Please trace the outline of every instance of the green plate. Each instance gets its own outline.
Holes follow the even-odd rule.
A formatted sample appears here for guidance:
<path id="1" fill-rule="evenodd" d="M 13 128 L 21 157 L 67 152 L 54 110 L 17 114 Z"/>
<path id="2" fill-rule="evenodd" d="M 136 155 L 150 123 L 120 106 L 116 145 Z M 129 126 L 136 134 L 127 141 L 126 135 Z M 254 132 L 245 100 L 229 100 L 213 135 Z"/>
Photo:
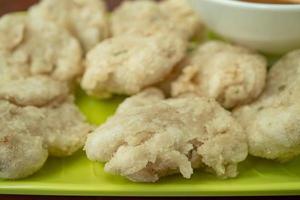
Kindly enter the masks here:
<path id="1" fill-rule="evenodd" d="M 0 194 L 22 194 L 45 195 L 80 195 L 123 196 L 199 196 L 240 195 L 295 195 L 300 194 L 300 158 L 285 164 L 281 164 L 274 162 L 251 157 L 240 165 L 240 174 L 237 179 L 221 180 L 212 175 L 198 171 L 193 175 L 191 180 L 187 180 L 179 176 L 173 176 L 162 179 L 160 182 L 153 184 L 147 184 L 133 183 L 121 177 L 108 174 L 103 171 L 103 165 L 88 161 L 83 152 L 79 152 L 75 155 L 64 159 L 50 158 L 42 169 L 34 175 L 26 179 L 13 181 L 0 180 Z M 82 91 L 77 91 L 77 103 L 81 110 L 86 115 L 90 122 L 97 124 L 104 122 L 109 115 L 113 114 L 117 106 L 123 99 L 122 97 L 116 97 L 110 100 L 100 101 L 86 96 Z"/>
<path id="2" fill-rule="evenodd" d="M 133 183 L 121 177 L 108 174 L 104 172 L 103 168 L 104 164 L 94 163 L 88 160 L 83 152 L 79 152 L 75 155 L 67 158 L 49 158 L 46 164 L 39 172 L 28 178 L 21 180 L 10 181 L 8 180 L 0 180 L 0 194 L 20 194 L 43 195 L 66 195 L 89 196 L 243 196 L 266 195 L 300 195 L 300 158 L 284 164 L 257 158 L 250 157 L 239 166 L 240 175 L 236 179 L 222 180 L 210 174 L 199 171 L 196 171 L 190 180 L 187 180 L 178 175 L 171 176 L 161 179 L 158 183 L 152 184 Z M 97 100 L 86 95 L 82 90 L 78 90 L 76 96 L 76 103 L 92 124 L 102 124 L 109 116 L 113 114 L 118 105 L 124 100 L 124 97 L 117 97 L 107 100 Z M 205 39 L 212 39 L 223 40 L 219 36 L 211 32 L 207 32 Z M 279 57 L 267 55 L 270 64 L 276 61 Z M 200 43 L 196 39 L 193 43 Z"/>

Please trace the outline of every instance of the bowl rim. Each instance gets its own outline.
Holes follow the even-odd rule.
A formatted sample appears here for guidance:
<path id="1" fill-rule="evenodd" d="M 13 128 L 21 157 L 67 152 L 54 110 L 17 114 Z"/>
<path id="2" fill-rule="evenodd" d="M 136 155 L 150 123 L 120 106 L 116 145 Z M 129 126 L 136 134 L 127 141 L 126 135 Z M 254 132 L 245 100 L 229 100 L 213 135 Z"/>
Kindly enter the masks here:
<path id="1" fill-rule="evenodd" d="M 275 4 L 261 3 L 249 2 L 237 0 L 205 0 L 207 1 L 230 6 L 248 9 L 250 8 L 250 9 L 269 10 L 274 10 L 283 11 L 287 10 L 292 11 L 299 11 L 300 13 L 300 4 Z M 202 1 L 204 0 L 199 0 Z"/>

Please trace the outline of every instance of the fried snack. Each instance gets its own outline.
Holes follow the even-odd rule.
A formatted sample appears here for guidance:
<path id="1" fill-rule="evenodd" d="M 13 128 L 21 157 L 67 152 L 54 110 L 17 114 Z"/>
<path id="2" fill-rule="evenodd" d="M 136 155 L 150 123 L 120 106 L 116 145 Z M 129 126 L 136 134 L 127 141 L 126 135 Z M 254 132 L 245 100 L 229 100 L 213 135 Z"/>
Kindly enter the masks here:
<path id="1" fill-rule="evenodd" d="M 49 104 L 58 103 L 66 99 L 69 95 L 69 90 L 67 84 L 59 81 L 56 81 L 48 77 L 44 76 L 34 76 L 36 77 L 31 77 L 20 79 L 8 81 L 0 84 L 0 99 L 5 100 L 12 102 L 17 105 L 21 106 L 25 106 L 29 105 L 39 107 L 45 106 Z"/>
<path id="2" fill-rule="evenodd" d="M 12 179 L 23 178 L 28 176 L 39 170 L 44 164 L 47 159 L 48 155 L 48 151 L 42 136 L 33 135 L 28 132 L 35 132 L 38 128 L 38 126 L 42 121 L 41 117 L 35 113 L 29 112 L 29 109 L 24 109 L 20 114 L 19 112 L 15 114 L 17 111 L 15 106 L 6 101 L 0 100 L 0 129 L 1 127 L 0 136 L 0 178 Z"/>
<path id="3" fill-rule="evenodd" d="M 184 62 L 184 58 L 182 61 L 175 66 L 174 67 L 172 71 L 166 77 L 166 78 L 154 86 L 156 87 L 163 91 L 163 92 L 167 97 L 171 97 L 171 90 L 173 82 L 175 82 L 179 77 L 182 73 L 184 68 L 185 68 Z"/>
<path id="4" fill-rule="evenodd" d="M 6 101 L 0 100 L 0 125 L 1 129 L 0 134 L 0 177 L 3 178 L 12 179 L 23 178 L 32 174 L 41 168 L 46 160 L 48 156 L 48 151 L 42 136 L 31 134 L 41 131 L 40 125 L 43 121 L 43 117 L 37 113 L 31 111 L 37 111 L 29 108 L 20 109 L 16 106 Z"/>
<path id="5" fill-rule="evenodd" d="M 234 115 L 240 122 L 246 131 L 248 136 L 249 150 L 252 155 L 269 159 L 277 160 L 282 162 L 287 161 L 300 154 L 300 81 L 300 50 L 296 50 L 286 55 L 273 66 L 268 74 L 266 90 L 258 100 L 251 104 L 242 107 L 234 111 Z"/>
<path id="6" fill-rule="evenodd" d="M 42 133 L 45 140 L 48 146 L 49 155 L 58 157 L 69 156 L 77 151 L 82 148 L 85 142 L 87 134 L 93 129 L 88 123 L 87 125 L 85 118 L 80 112 L 73 102 L 73 97 L 64 102 L 64 103 L 57 107 L 44 108 L 42 111 L 46 117 L 43 125 L 44 129 Z"/>
<path id="7" fill-rule="evenodd" d="M 54 22 L 67 30 L 74 36 L 79 39 L 82 46 L 86 52 L 92 48 L 98 43 L 109 36 L 109 29 L 108 14 L 106 9 L 105 4 L 102 0 L 42 0 L 40 3 L 32 7 L 29 11 L 30 15 L 35 18 L 38 18 L 53 22 Z"/>
<path id="8" fill-rule="evenodd" d="M 4 130 L 9 132 L 5 135 L 0 133 L 0 177 L 6 179 L 18 179 L 27 177 L 31 175 L 37 171 L 43 166 L 46 161 L 48 157 L 48 151 L 45 147 L 42 137 L 29 135 L 30 134 L 16 134 L 10 130 Z"/>
<path id="9" fill-rule="evenodd" d="M 38 76 L 20 80 L 7 82 L 4 86 L 0 85 L 0 155 L 0 178 L 12 179 L 23 178 L 32 174 L 41 168 L 49 155 L 58 157 L 71 155 L 81 148 L 84 144 L 87 135 L 93 128 L 85 122 L 85 119 L 73 102 L 73 97 L 68 94 L 67 86 L 63 83 L 54 81 L 47 77 L 42 77 Z M 19 91 L 24 85 L 25 90 Z"/>
<path id="10" fill-rule="evenodd" d="M 140 107 L 158 102 L 164 99 L 165 99 L 164 93 L 160 90 L 156 88 L 147 88 L 141 92 L 131 97 L 124 100 L 119 106 L 116 112 L 117 114 L 121 113 L 125 113 L 132 108 Z"/>
<path id="11" fill-rule="evenodd" d="M 10 14 L 0 18 L 0 82 L 13 79 L 17 79 L 28 76 L 41 74 L 46 75 L 58 80 L 65 81 L 71 81 L 81 74 L 83 70 L 80 46 L 76 39 L 71 36 L 65 31 L 54 24 L 49 22 L 46 23 L 38 19 L 31 19 L 26 16 L 26 14 Z"/>
<path id="12" fill-rule="evenodd" d="M 186 42 L 184 41 L 176 35 L 164 33 L 157 33 L 153 35 L 129 34 L 125 34 L 108 39 L 101 43 L 88 53 L 86 63 L 86 70 L 81 83 L 82 88 L 89 94 L 102 98 L 110 97 L 112 93 L 119 94 L 134 95 L 143 89 L 159 82 L 165 78 L 172 70 L 173 68 L 184 56 L 186 48 Z"/>
<path id="13" fill-rule="evenodd" d="M 245 48 L 224 43 L 225 42 L 211 41 L 202 45 L 191 54 L 186 60 L 182 75 L 172 84 L 171 90 L 172 96 L 179 96 L 186 93 L 194 93 L 200 96 L 204 96 L 214 98 L 225 108 L 230 109 L 240 105 L 249 103 L 256 99 L 261 93 L 263 91 L 265 84 L 267 65 L 265 58 Z"/>
<path id="14" fill-rule="evenodd" d="M 194 97 L 166 100 L 156 100 L 149 103 L 148 98 L 145 98 L 145 105 L 135 104 L 136 100 L 140 101 L 142 96 L 147 97 L 146 92 L 142 95 L 134 96 L 126 100 L 126 106 L 121 105 L 121 112 L 119 112 L 91 134 L 88 137 L 85 147 L 88 158 L 93 161 L 106 162 L 105 167 L 105 171 L 124 176 L 132 181 L 139 182 L 157 182 L 161 177 L 176 173 L 180 173 L 186 178 L 190 178 L 195 168 L 204 168 L 214 172 L 218 177 L 227 178 L 237 176 L 237 164 L 245 159 L 247 155 L 247 143 L 246 138 L 241 127 L 233 118 L 230 113 L 226 111 L 213 100 L 198 97 Z M 130 105 L 130 101 L 135 102 Z M 159 94 L 156 98 L 160 98 Z"/>
<path id="15" fill-rule="evenodd" d="M 31 122 L 37 124 L 34 126 L 39 126 L 39 131 L 24 131 L 27 133 L 42 136 L 46 142 L 51 155 L 58 156 L 65 156 L 70 155 L 82 147 L 85 140 L 85 137 L 91 128 L 85 121 L 85 119 L 73 102 L 73 96 L 70 95 L 66 84 L 58 81 L 51 80 L 50 78 L 38 76 L 39 77 L 31 77 L 26 79 L 7 82 L 4 87 L 0 86 L 0 101 L 6 101 L 10 103 L 14 109 L 12 113 L 16 112 L 17 122 L 15 123 L 21 122 L 22 115 L 18 117 L 18 112 L 22 114 L 22 111 L 26 108 L 28 112 L 32 111 L 32 115 L 35 116 L 42 117 L 43 121 L 39 123 L 35 117 Z M 23 85 L 27 90 L 19 91 Z M 4 96 L 1 91 L 5 91 Z M 30 121 L 30 116 L 27 117 Z M 3 88 L 8 90 L 2 90 Z"/>
<path id="16" fill-rule="evenodd" d="M 125 33 L 151 33 L 151 34 L 162 31 L 172 33 L 176 33 L 185 39 L 189 39 L 196 34 L 201 34 L 203 27 L 202 22 L 199 17 L 187 4 L 184 0 L 167 0 L 160 3 L 148 0 L 141 0 L 137 1 L 126 1 L 118 8 L 113 12 L 112 19 L 112 29 L 113 35 L 121 35 Z"/>
<path id="17" fill-rule="evenodd" d="M 154 31 L 158 31 L 162 28 L 164 29 L 168 27 L 169 23 L 166 18 L 161 11 L 157 3 L 153 1 L 147 0 L 141 0 L 137 1 L 126 1 L 122 3 L 120 7 L 117 8 L 112 14 L 111 21 L 112 29 L 112 33 L 114 36 L 121 35 L 125 33 L 138 33 L 143 32 L 141 33 L 148 32 L 153 33 Z"/>
<path id="18" fill-rule="evenodd" d="M 192 36 L 201 35 L 204 29 L 204 25 L 203 25 L 202 21 L 196 12 L 194 12 L 186 0 L 165 0 L 161 2 L 159 6 L 162 11 L 173 24 L 178 31 L 183 37 L 188 39 L 194 37 Z"/>

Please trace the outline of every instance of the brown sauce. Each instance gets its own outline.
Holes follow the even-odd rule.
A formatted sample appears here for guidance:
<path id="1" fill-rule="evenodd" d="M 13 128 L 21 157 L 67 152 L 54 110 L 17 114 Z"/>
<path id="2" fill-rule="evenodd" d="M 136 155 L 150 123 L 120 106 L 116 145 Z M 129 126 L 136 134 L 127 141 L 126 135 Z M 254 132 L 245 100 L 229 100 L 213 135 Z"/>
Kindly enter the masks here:
<path id="1" fill-rule="evenodd" d="M 242 0 L 240 1 L 249 2 L 255 3 L 274 4 L 300 4 L 300 0 Z"/>

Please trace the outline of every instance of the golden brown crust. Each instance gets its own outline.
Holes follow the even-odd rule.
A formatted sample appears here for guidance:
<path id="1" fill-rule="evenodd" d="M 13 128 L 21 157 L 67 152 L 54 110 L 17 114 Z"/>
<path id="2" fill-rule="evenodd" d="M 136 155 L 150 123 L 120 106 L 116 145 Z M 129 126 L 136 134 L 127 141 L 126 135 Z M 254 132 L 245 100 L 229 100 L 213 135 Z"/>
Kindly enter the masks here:
<path id="1" fill-rule="evenodd" d="M 121 112 L 119 112 L 96 130 L 88 137 L 85 147 L 88 158 L 95 161 L 106 162 L 105 170 L 111 173 L 122 175 L 135 182 L 153 182 L 158 181 L 160 177 L 175 173 L 180 173 L 186 178 L 190 178 L 193 173 L 193 168 L 205 167 L 211 170 L 219 176 L 225 178 L 237 176 L 237 164 L 246 158 L 247 154 L 247 141 L 242 129 L 232 116 L 213 100 L 193 96 L 184 98 L 165 100 L 158 95 L 156 99 L 149 100 L 146 94 L 153 91 L 147 90 L 141 95 L 133 96 L 126 100 L 125 104 L 120 106 Z M 137 100 L 139 103 L 144 96 L 144 105 L 136 104 Z"/>
<path id="2" fill-rule="evenodd" d="M 255 102 L 235 110 L 234 114 L 244 127 L 248 135 L 249 145 L 251 154 L 257 156 L 269 159 L 275 159 L 281 161 L 286 161 L 291 159 L 300 154 L 300 105 L 299 101 L 300 95 L 300 50 L 296 50 L 286 55 L 272 67 L 268 75 L 268 79 L 266 89 L 260 98 Z"/>
<path id="3" fill-rule="evenodd" d="M 0 74 L 0 81 L 14 79 L 31 76 L 32 75 L 46 75 L 58 80 L 65 81 L 72 81 L 82 73 L 82 58 L 80 46 L 76 39 L 71 36 L 64 30 L 52 23 L 43 21 L 38 19 L 29 18 L 26 14 L 10 14 L 1 18 L 0 23 L 0 72 L 4 72 Z"/>
<path id="4" fill-rule="evenodd" d="M 120 94 L 133 95 L 145 88 L 153 85 L 161 81 L 171 72 L 173 68 L 184 56 L 186 47 L 186 43 L 180 38 L 175 35 L 164 33 L 157 33 L 152 35 L 130 34 L 121 35 L 107 40 L 101 43 L 88 53 L 86 61 L 86 70 L 81 83 L 82 88 L 88 92 L 88 94 L 100 97 L 108 97 L 115 93 Z"/>
<path id="5" fill-rule="evenodd" d="M 67 30 L 74 36 L 79 40 L 83 48 L 86 52 L 92 48 L 98 43 L 108 37 L 110 33 L 109 26 L 108 15 L 105 4 L 102 0 L 42 0 L 40 3 L 34 6 L 29 10 L 29 14 L 33 17 L 53 22 L 59 25 L 63 28 Z"/>
<path id="6" fill-rule="evenodd" d="M 204 96 L 214 98 L 224 107 L 230 109 L 240 105 L 250 103 L 258 97 L 264 89 L 266 78 L 267 62 L 263 57 L 245 48 L 228 44 L 223 42 L 211 41 L 202 45 L 186 58 L 182 75 L 172 84 L 172 96 L 178 96 L 187 93 L 194 93 L 200 96 Z"/>

